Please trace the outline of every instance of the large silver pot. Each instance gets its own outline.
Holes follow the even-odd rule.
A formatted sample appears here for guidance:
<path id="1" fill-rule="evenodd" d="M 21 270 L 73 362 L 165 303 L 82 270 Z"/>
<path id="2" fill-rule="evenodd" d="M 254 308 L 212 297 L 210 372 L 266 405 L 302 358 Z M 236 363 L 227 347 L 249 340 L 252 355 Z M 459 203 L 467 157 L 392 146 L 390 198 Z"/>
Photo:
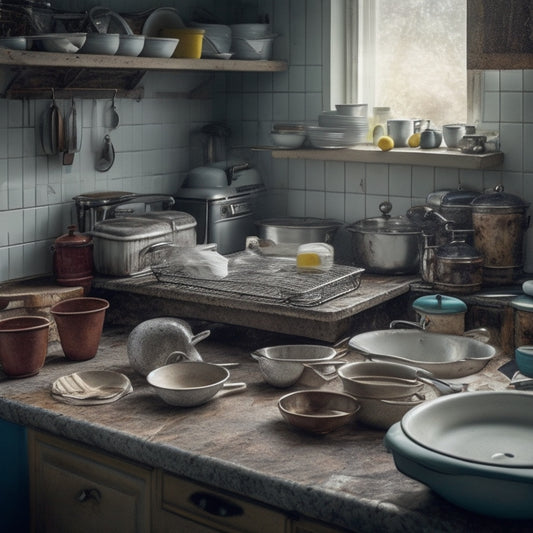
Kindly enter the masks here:
<path id="1" fill-rule="evenodd" d="M 347 227 L 352 234 L 352 245 L 353 261 L 355 265 L 365 268 L 367 273 L 400 275 L 417 273 L 419 269 L 419 242 L 422 237 L 422 231 L 406 217 L 392 217 L 388 214 L 392 207 L 390 202 L 383 202 L 379 207 L 383 214 L 379 217 L 361 220 Z"/>
<path id="2" fill-rule="evenodd" d="M 307 217 L 305 218 L 291 217 L 281 218 L 266 219 L 255 222 L 258 229 L 258 235 L 261 239 L 270 240 L 278 244 L 304 244 L 314 242 L 319 242 L 332 243 L 335 235 L 342 223 L 334 220 Z"/>

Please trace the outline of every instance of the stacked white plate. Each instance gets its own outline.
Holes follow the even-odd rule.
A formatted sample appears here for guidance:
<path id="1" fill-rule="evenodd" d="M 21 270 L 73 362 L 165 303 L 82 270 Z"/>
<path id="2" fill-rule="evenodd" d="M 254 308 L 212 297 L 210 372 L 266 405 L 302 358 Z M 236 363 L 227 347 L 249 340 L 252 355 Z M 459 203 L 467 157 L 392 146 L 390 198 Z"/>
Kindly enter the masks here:
<path id="1" fill-rule="evenodd" d="M 365 117 L 352 116 L 340 114 L 336 111 L 325 111 L 319 114 L 318 126 L 311 126 L 307 128 L 309 138 L 312 145 L 318 148 L 339 148 L 348 147 L 363 143 L 367 141 L 368 127 L 368 119 Z"/>

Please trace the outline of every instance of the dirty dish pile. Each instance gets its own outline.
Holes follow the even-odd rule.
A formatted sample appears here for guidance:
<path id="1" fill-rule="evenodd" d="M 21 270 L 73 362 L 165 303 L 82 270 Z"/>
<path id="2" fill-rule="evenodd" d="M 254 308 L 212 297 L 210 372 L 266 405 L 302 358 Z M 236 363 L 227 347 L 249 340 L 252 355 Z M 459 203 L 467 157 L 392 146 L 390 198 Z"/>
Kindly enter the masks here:
<path id="1" fill-rule="evenodd" d="M 279 410 L 283 418 L 292 426 L 315 434 L 326 434 L 339 428 L 353 421 L 360 408 L 358 401 L 349 395 L 330 391 L 311 390 L 293 392 L 284 396 L 278 402 Z"/>
<path id="2" fill-rule="evenodd" d="M 161 399 L 171 405 L 182 407 L 189 407 L 201 405 L 209 401 L 223 388 L 233 391 L 240 391 L 246 388 L 245 383 L 227 383 L 230 373 L 226 368 L 205 362 L 191 361 L 173 363 L 156 369 L 149 373 L 146 379 Z"/>
<path id="3" fill-rule="evenodd" d="M 286 388 L 296 383 L 302 375 L 306 367 L 316 365 L 323 366 L 323 373 L 328 373 L 328 368 L 332 363 L 332 359 L 336 358 L 337 352 L 334 348 L 318 345 L 284 345 L 262 348 L 251 353 L 251 356 L 258 362 L 261 374 L 266 382 L 271 385 L 280 388 Z M 321 363 L 328 363 L 324 365 Z"/>

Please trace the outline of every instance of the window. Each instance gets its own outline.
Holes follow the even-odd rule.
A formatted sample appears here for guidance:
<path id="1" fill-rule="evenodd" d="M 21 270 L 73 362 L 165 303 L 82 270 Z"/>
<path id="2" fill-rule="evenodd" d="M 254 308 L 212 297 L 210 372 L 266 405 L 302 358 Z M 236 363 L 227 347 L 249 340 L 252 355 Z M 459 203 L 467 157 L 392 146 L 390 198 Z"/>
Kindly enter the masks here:
<path id="1" fill-rule="evenodd" d="M 351 32 L 351 39 L 346 39 L 346 65 L 344 94 L 346 101 L 369 103 L 369 113 L 374 106 L 389 106 L 394 117 L 413 117 L 430 119 L 433 125 L 467 121 L 466 19 L 466 0 L 441 0 L 437 2 L 426 0 L 346 0 L 344 17 L 347 22 L 347 35 Z"/>

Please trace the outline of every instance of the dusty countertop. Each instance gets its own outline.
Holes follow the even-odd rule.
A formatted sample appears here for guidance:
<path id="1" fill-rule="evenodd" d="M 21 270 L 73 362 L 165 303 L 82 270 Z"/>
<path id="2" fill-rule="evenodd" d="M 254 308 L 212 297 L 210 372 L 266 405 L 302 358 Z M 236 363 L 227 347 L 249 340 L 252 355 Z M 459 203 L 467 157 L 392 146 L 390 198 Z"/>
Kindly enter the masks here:
<path id="1" fill-rule="evenodd" d="M 239 366 L 231 369 L 231 381 L 246 381 L 247 390 L 238 394 L 226 395 L 196 408 L 176 408 L 163 403 L 152 391 L 144 379 L 130 367 L 126 347 L 129 328 L 105 329 L 97 356 L 89 361 L 74 363 L 65 359 L 58 343 L 51 343 L 45 366 L 37 376 L 18 380 L 0 379 L 0 418 L 57 434 L 150 466 L 156 467 L 284 509 L 361 532 L 426 531 L 532 531 L 533 523 L 506 521 L 476 515 L 449 504 L 424 485 L 401 474 L 383 444 L 384 433 L 354 423 L 322 437 L 303 433 L 287 425 L 278 413 L 277 400 L 284 394 L 305 386 L 298 384 L 288 389 L 275 389 L 264 382 L 255 361 L 249 355 L 251 349 L 261 347 L 262 338 L 249 338 L 230 328 L 213 329 L 211 336 L 197 345 L 204 359 L 213 362 L 239 362 Z M 54 380 L 66 373 L 92 369 L 104 369 L 122 372 L 131 379 L 134 391 L 115 403 L 96 406 L 77 406 L 60 403 L 51 397 L 50 388 Z M 507 360 L 501 356 L 492 361 L 480 374 L 471 379 L 470 390 L 504 389 L 509 381 L 498 369 Z M 330 390 L 342 390 L 337 378 L 323 386 Z M 358 359 L 358 355 L 351 353 L 347 358 Z"/>

